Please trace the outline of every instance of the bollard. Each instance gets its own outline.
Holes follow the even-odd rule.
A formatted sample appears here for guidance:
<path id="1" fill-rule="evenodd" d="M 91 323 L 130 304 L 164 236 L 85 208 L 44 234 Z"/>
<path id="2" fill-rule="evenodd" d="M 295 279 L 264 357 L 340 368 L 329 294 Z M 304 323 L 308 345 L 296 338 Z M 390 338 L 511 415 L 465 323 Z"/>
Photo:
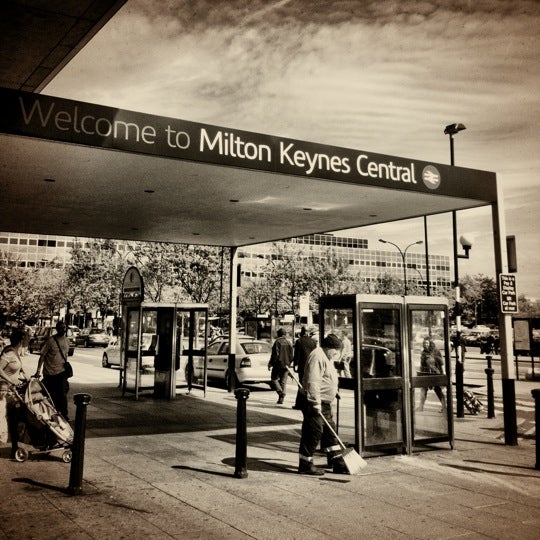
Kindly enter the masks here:
<path id="1" fill-rule="evenodd" d="M 484 369 L 487 377 L 487 418 L 492 419 L 490 418 L 495 418 L 494 399 L 494 392 L 493 379 L 494 369 L 491 368 L 491 363 L 492 362 L 488 361 L 488 368 Z"/>
<path id="2" fill-rule="evenodd" d="M 74 394 L 74 402 L 76 406 L 76 413 L 74 431 L 74 436 L 72 448 L 72 458 L 69 481 L 69 485 L 67 490 L 70 495 L 78 495 L 82 494 L 83 467 L 84 463 L 84 453 L 85 439 L 86 421 L 87 407 L 91 400 L 90 394 Z"/>
<path id="3" fill-rule="evenodd" d="M 464 392 L 463 373 L 464 371 L 463 364 L 460 360 L 456 360 L 455 371 L 456 393 L 456 418 L 464 418 Z"/>
<path id="4" fill-rule="evenodd" d="M 235 478 L 245 478 L 248 476 L 247 467 L 247 429 L 246 406 L 246 402 L 249 396 L 250 392 L 248 389 L 242 388 L 237 388 L 234 393 L 237 400 L 237 422 L 236 445 L 235 470 L 234 475 Z"/>
<path id="5" fill-rule="evenodd" d="M 534 389 L 530 391 L 535 401 L 535 413 L 536 451 L 536 460 L 535 469 L 540 470 L 540 434 L 539 430 L 540 422 L 540 389 Z"/>

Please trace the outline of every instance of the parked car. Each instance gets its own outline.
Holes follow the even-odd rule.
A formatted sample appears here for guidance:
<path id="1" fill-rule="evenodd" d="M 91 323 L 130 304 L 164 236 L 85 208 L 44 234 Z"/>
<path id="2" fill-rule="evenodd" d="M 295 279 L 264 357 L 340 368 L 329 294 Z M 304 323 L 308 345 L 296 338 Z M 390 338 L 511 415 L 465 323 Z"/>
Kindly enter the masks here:
<path id="1" fill-rule="evenodd" d="M 109 346 L 110 337 L 105 329 L 95 328 L 85 328 L 77 335 L 75 339 L 75 343 L 77 346 L 90 347 L 100 346 L 105 347 Z"/>
<path id="2" fill-rule="evenodd" d="M 29 342 L 28 347 L 28 351 L 31 353 L 39 353 L 48 338 L 56 334 L 56 328 L 53 326 L 45 326 L 43 327 L 38 327 Z M 74 354 L 75 342 L 73 332 L 70 328 L 66 328 L 66 336 L 69 342 L 68 356 L 72 356 Z"/>
<path id="3" fill-rule="evenodd" d="M 270 372 L 267 367 L 271 353 L 271 345 L 266 341 L 254 339 L 248 336 L 238 336 L 236 343 L 236 366 L 235 371 L 238 384 L 270 383 Z M 219 337 L 207 346 L 207 379 L 225 383 L 228 378 L 228 366 L 229 344 L 228 337 Z M 202 378 L 204 374 L 203 358 L 196 357 L 193 368 L 195 378 Z M 187 381 L 187 371 L 185 375 Z"/>
<path id="4" fill-rule="evenodd" d="M 80 332 L 81 331 L 79 327 L 74 325 L 69 325 L 68 327 L 73 333 L 74 338 L 77 337 Z"/>
<path id="5" fill-rule="evenodd" d="M 102 356 L 102 366 L 105 368 L 110 368 L 114 366 L 120 366 L 120 343 L 118 339 L 115 339 L 110 341 L 108 345 L 105 349 Z"/>
<path id="6" fill-rule="evenodd" d="M 102 365 L 104 368 L 119 367 L 121 366 L 120 357 L 120 340 L 116 337 L 111 339 L 108 345 L 105 349 L 102 356 Z M 154 364 L 155 354 L 150 353 L 154 342 L 152 338 L 155 334 L 143 334 L 142 339 L 142 344 L 141 367 L 145 370 L 153 368 Z"/>

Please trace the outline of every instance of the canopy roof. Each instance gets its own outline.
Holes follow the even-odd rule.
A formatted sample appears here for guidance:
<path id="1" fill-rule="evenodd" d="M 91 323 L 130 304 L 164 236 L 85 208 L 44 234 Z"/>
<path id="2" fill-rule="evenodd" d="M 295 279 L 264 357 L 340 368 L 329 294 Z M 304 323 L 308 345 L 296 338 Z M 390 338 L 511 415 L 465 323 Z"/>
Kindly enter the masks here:
<path id="1" fill-rule="evenodd" d="M 0 190 L 1 196 L 0 231 L 190 243 L 225 246 L 239 246 L 314 233 L 327 232 L 490 204 L 496 200 L 496 177 L 492 173 L 259 134 L 62 99 L 37 94 L 82 46 L 102 27 L 124 2 L 108 0 L 79 2 L 72 0 L 55 1 L 55 10 L 37 1 L 2 5 L 1 29 L 4 43 L 0 65 Z M 25 46 L 10 47 L 14 42 Z"/>

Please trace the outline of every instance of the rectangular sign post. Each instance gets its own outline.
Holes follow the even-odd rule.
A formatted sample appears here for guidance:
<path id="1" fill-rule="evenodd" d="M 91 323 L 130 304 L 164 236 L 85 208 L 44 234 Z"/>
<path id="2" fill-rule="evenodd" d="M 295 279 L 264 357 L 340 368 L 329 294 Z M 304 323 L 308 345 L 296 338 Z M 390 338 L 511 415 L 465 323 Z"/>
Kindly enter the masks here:
<path id="1" fill-rule="evenodd" d="M 500 307 L 500 311 L 503 313 L 518 313 L 518 301 L 516 285 L 516 276 L 512 274 L 499 274 Z"/>

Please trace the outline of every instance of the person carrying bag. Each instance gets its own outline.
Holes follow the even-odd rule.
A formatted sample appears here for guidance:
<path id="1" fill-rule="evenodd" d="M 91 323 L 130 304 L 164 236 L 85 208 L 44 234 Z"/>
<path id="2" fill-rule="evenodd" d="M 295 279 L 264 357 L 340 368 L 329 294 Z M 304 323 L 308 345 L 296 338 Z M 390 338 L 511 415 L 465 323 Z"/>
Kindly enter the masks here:
<path id="1" fill-rule="evenodd" d="M 60 321 L 56 326 L 57 334 L 48 339 L 42 349 L 35 376 L 39 378 L 43 366 L 43 383 L 49 393 L 54 404 L 59 413 L 68 421 L 68 401 L 67 397 L 69 390 L 69 385 L 68 380 L 73 374 L 72 366 L 67 360 L 67 354 L 69 350 L 69 344 L 66 335 L 66 327 L 64 323 Z"/>

